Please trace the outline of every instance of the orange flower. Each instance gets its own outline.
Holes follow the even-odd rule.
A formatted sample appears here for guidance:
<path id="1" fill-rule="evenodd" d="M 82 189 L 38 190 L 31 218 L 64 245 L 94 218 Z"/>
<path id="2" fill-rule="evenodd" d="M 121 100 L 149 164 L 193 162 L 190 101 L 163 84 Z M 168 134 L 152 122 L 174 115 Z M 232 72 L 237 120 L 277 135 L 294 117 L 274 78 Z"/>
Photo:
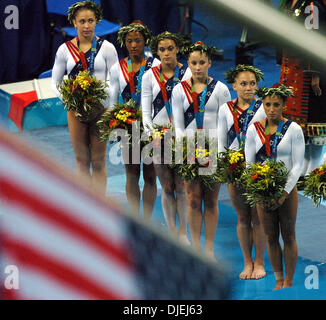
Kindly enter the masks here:
<path id="1" fill-rule="evenodd" d="M 117 120 L 111 120 L 109 123 L 109 127 L 111 128 L 115 128 L 119 125 L 119 121 Z"/>
<path id="2" fill-rule="evenodd" d="M 132 124 L 135 120 L 136 119 L 128 118 L 127 118 L 125 122 L 128 124 Z"/>
<path id="3" fill-rule="evenodd" d="M 71 84 L 70 89 L 71 92 L 75 92 L 74 91 L 76 87 L 74 84 Z"/>
<path id="4" fill-rule="evenodd" d="M 256 172 L 253 176 L 252 174 L 252 179 L 255 180 L 258 178 L 258 174 Z"/>
<path id="5" fill-rule="evenodd" d="M 127 109 L 123 109 L 127 112 L 134 113 L 136 113 L 136 110 L 129 108 Z"/>

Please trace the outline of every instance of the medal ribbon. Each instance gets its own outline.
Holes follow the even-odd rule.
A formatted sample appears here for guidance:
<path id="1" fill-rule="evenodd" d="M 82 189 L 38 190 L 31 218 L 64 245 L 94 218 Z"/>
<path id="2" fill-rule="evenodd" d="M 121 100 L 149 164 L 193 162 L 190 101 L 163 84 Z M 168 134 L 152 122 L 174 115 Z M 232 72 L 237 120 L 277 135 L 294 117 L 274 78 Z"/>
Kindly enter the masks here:
<path id="1" fill-rule="evenodd" d="M 90 58 L 89 68 L 86 61 L 84 52 L 80 49 L 79 40 L 78 36 L 76 37 L 77 43 L 78 48 L 81 62 L 82 62 L 83 68 L 85 70 L 89 70 L 92 76 L 94 72 L 95 55 L 96 57 L 97 47 L 97 40 L 95 34 L 92 41 L 91 53 Z"/>
<path id="2" fill-rule="evenodd" d="M 135 73 L 132 69 L 132 62 L 130 58 L 129 58 L 127 62 L 129 78 L 129 81 L 131 96 L 133 100 L 140 104 L 140 98 L 142 79 L 143 75 L 145 71 L 147 60 L 145 56 L 144 57 L 142 61 L 141 66 L 139 70 L 139 74 L 138 78 L 137 89 L 135 89 L 134 79 Z"/>
<path id="3" fill-rule="evenodd" d="M 207 77 L 206 81 L 206 85 L 202 93 L 200 101 L 200 104 L 198 104 L 198 93 L 194 91 L 193 80 L 191 77 L 191 94 L 193 102 L 193 105 L 195 116 L 196 121 L 197 129 L 202 129 L 203 127 L 204 118 L 205 106 L 207 90 L 209 82 L 209 78 Z"/>
<path id="4" fill-rule="evenodd" d="M 277 154 L 277 148 L 278 140 L 280 139 L 280 135 L 283 128 L 284 120 L 283 116 L 279 121 L 277 129 L 275 133 L 275 137 L 273 145 L 271 150 L 270 141 L 271 134 L 268 125 L 268 121 L 266 117 L 265 124 L 265 145 L 268 158 L 268 159 L 275 158 L 276 158 Z"/>
<path id="5" fill-rule="evenodd" d="M 164 77 L 162 71 L 162 64 L 160 67 L 160 77 L 159 79 L 160 87 L 162 94 L 164 102 L 165 107 L 169 118 L 170 122 L 172 122 L 172 115 L 171 98 L 169 99 L 167 95 L 166 87 L 165 86 L 166 82 L 164 81 Z M 173 78 L 173 82 L 171 92 L 175 86 L 180 80 L 179 79 L 179 67 L 177 63 L 175 70 Z"/>
<path id="6" fill-rule="evenodd" d="M 239 146 L 242 147 L 245 141 L 246 135 L 246 134 L 250 120 L 250 118 L 256 105 L 256 103 L 257 103 L 261 102 L 254 99 L 252 100 L 247 110 L 244 124 L 240 135 L 239 123 L 237 113 L 238 107 L 237 109 L 238 100 L 237 98 L 234 104 L 232 115 L 233 114 L 235 133 L 236 131 L 236 136 L 239 143 Z"/>

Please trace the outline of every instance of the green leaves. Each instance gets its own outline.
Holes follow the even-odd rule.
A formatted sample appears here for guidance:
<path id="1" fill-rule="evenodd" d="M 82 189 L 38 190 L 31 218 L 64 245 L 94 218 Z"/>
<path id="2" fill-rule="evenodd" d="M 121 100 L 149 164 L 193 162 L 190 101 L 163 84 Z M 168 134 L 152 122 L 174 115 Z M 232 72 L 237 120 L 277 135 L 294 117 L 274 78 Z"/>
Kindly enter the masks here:
<path id="1" fill-rule="evenodd" d="M 203 185 L 212 191 L 214 187 L 219 181 L 216 172 L 217 150 L 217 143 L 216 139 L 208 139 L 206 138 L 202 141 L 200 141 L 199 135 L 196 134 L 192 139 L 183 138 L 181 146 L 179 141 L 173 144 L 174 151 L 176 154 L 176 148 L 182 148 L 183 156 L 183 163 L 179 164 L 173 163 L 170 167 L 179 175 L 184 179 L 188 181 L 191 181 L 196 179 L 200 180 Z M 207 172 L 202 172 L 203 169 L 207 169 Z M 207 163 L 204 162 L 207 157 Z M 203 155 L 207 155 L 204 158 Z"/>
<path id="2" fill-rule="evenodd" d="M 289 175 L 289 171 L 285 165 L 282 161 L 266 160 L 263 164 L 257 163 L 253 163 L 248 166 L 244 171 L 241 178 L 241 182 L 245 187 L 245 191 L 244 195 L 246 196 L 248 204 L 253 207 L 258 204 L 264 206 L 270 204 L 272 200 L 278 201 L 281 197 Z"/>
<path id="3" fill-rule="evenodd" d="M 106 82 L 98 80 L 87 71 L 80 71 L 76 78 L 71 78 L 65 79 L 59 84 L 57 86 L 62 96 L 62 102 L 69 111 L 73 111 L 78 119 L 86 122 L 91 120 L 104 109 L 102 104 L 104 100 L 108 97 L 108 93 L 106 91 L 107 86 Z"/>
<path id="4" fill-rule="evenodd" d="M 322 201 L 326 199 L 326 164 L 324 164 L 320 167 L 315 169 L 311 172 L 305 177 L 304 186 L 304 195 L 309 196 L 310 196 L 313 202 L 315 207 L 319 206 Z"/>

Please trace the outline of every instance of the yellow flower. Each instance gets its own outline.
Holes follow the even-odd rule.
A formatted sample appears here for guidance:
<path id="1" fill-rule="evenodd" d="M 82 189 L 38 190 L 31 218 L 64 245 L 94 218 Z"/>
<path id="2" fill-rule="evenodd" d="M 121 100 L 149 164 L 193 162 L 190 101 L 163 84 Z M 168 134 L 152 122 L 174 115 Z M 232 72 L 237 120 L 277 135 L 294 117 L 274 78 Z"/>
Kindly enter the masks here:
<path id="1" fill-rule="evenodd" d="M 156 139 L 161 139 L 161 133 L 156 129 L 154 129 L 153 132 L 153 138 Z"/>
<path id="2" fill-rule="evenodd" d="M 230 155 L 230 164 L 238 163 L 240 159 L 241 160 L 244 160 L 244 157 L 242 153 L 238 152 L 232 152 Z"/>
<path id="3" fill-rule="evenodd" d="M 271 173 L 271 169 L 269 165 L 258 165 L 256 170 L 257 174 L 262 175 L 260 176 L 265 176 L 269 173 Z"/>
<path id="4" fill-rule="evenodd" d="M 199 147 L 200 148 L 196 148 L 196 157 L 197 159 L 201 159 L 209 156 L 209 152 L 205 149 L 203 149 Z"/>
<path id="5" fill-rule="evenodd" d="M 319 169 L 319 172 L 325 171 L 326 169 L 326 164 L 324 164 L 322 165 L 321 166 Z"/>

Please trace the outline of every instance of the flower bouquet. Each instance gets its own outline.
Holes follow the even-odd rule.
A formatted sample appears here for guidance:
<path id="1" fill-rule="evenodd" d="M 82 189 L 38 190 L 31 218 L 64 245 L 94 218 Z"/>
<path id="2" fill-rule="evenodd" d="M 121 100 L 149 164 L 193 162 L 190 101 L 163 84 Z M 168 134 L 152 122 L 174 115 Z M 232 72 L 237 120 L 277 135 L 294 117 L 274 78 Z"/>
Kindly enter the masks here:
<path id="1" fill-rule="evenodd" d="M 172 124 L 164 125 L 162 125 L 154 124 L 149 138 L 149 142 L 152 142 L 153 147 L 153 151 L 155 155 L 156 159 L 159 154 L 161 158 L 161 162 L 165 155 L 164 150 L 168 151 L 166 153 L 171 159 L 169 163 L 170 164 L 172 160 L 172 140 L 173 142 L 175 136 L 174 133 L 174 129 Z M 159 151 L 155 153 L 155 149 Z M 157 149 L 160 148 L 160 150 Z M 166 161 L 163 162 L 166 163 Z M 167 137 L 168 139 L 165 138 Z"/>
<path id="2" fill-rule="evenodd" d="M 101 142 L 102 141 L 110 140 L 111 144 L 117 138 L 118 133 L 116 130 L 116 136 L 114 136 L 114 130 L 118 129 L 122 129 L 127 137 L 130 144 L 131 141 L 132 127 L 133 123 L 141 132 L 142 128 L 141 124 L 142 116 L 141 110 L 134 100 L 130 99 L 129 101 L 123 104 L 117 104 L 110 110 L 106 110 L 103 114 L 100 120 L 96 121 L 99 129 Z M 113 133 L 113 135 L 110 134 Z"/>
<path id="3" fill-rule="evenodd" d="M 74 111 L 77 118 L 81 121 L 87 122 L 93 120 L 100 112 L 104 110 L 102 103 L 108 96 L 108 94 L 105 89 L 107 88 L 107 84 L 103 81 L 96 80 L 96 78 L 91 75 L 89 71 L 80 71 L 76 78 L 71 78 L 65 79 L 59 84 L 57 86 L 62 96 L 63 103 L 68 110 Z"/>
<path id="4" fill-rule="evenodd" d="M 169 130 L 173 130 L 173 126 L 171 124 L 165 125 L 160 125 L 154 124 L 153 127 L 152 133 L 150 139 L 150 140 L 155 141 L 156 139 L 159 143 L 160 140 L 164 140 L 164 138 L 167 132 L 169 132 Z"/>
<path id="5" fill-rule="evenodd" d="M 189 141 L 186 136 L 181 140 L 178 139 L 173 145 L 174 152 L 176 158 L 178 152 L 177 148 L 182 148 L 182 160 L 180 165 L 176 159 L 170 167 L 174 169 L 176 173 L 184 179 L 188 181 L 199 179 L 208 189 L 212 190 L 215 184 L 219 182 L 216 173 L 217 147 L 217 143 L 216 139 L 205 139 L 205 143 L 204 146 L 198 143 L 197 135 L 194 139 Z"/>
<path id="6" fill-rule="evenodd" d="M 326 200 L 326 164 L 324 164 L 320 167 L 315 169 L 311 172 L 305 177 L 304 190 L 304 195 L 309 196 L 310 196 L 313 201 L 314 205 L 314 207 L 317 207 L 324 200 Z"/>
<path id="7" fill-rule="evenodd" d="M 220 183 L 231 183 L 240 184 L 240 179 L 243 172 L 246 167 L 245 158 L 243 149 L 236 150 L 230 149 L 226 149 L 226 151 L 220 153 L 218 158 L 217 169 L 217 175 Z"/>
<path id="8" fill-rule="evenodd" d="M 289 175 L 289 171 L 285 166 L 284 162 L 280 161 L 270 160 L 266 160 L 264 164 L 258 163 L 253 163 L 248 166 L 244 171 L 242 175 L 241 180 L 244 185 L 246 190 L 244 194 L 247 198 L 247 201 L 250 206 L 253 207 L 258 204 L 264 207 L 268 207 L 273 201 L 278 201 L 281 197 Z"/>

